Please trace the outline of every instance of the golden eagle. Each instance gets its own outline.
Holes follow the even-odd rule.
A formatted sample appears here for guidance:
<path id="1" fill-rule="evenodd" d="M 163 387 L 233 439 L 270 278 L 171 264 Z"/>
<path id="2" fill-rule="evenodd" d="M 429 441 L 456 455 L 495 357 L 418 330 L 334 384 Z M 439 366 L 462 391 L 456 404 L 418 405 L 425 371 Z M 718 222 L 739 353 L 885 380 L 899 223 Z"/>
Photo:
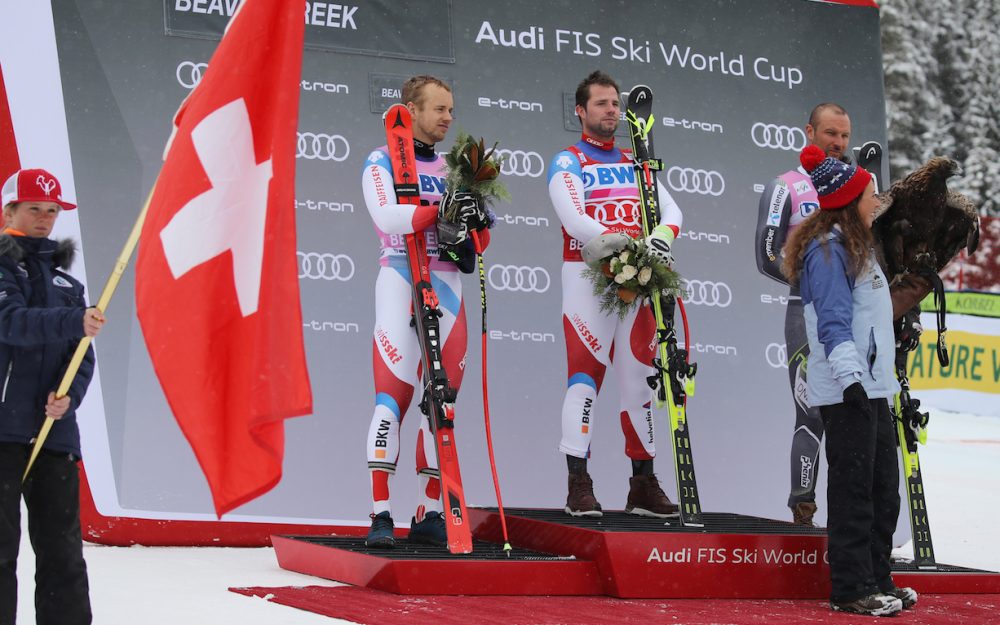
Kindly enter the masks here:
<path id="1" fill-rule="evenodd" d="M 918 274 L 928 271 L 937 273 L 955 257 L 964 245 L 970 255 L 977 249 L 979 238 L 979 216 L 975 205 L 965 196 L 947 188 L 947 179 L 960 173 L 960 165 L 955 161 L 945 157 L 934 157 L 901 180 L 893 184 L 887 193 L 881 195 L 882 208 L 873 226 L 874 238 L 880 242 L 883 249 L 886 273 L 892 285 L 910 274 Z"/>

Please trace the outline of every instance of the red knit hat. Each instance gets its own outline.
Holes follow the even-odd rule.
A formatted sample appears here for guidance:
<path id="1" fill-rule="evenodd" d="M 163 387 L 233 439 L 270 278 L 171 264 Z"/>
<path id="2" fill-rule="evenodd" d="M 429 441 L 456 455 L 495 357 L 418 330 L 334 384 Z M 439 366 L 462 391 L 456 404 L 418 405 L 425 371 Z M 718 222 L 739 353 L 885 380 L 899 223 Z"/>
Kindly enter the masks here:
<path id="1" fill-rule="evenodd" d="M 800 161 L 810 176 L 818 195 L 821 210 L 834 210 L 842 208 L 851 202 L 863 192 L 872 179 L 871 174 L 866 170 L 827 156 L 823 150 L 814 145 L 809 145 L 801 152 Z"/>
<path id="2" fill-rule="evenodd" d="M 0 207 L 13 202 L 42 202 L 47 201 L 56 203 L 66 210 L 76 209 L 76 205 L 62 200 L 61 193 L 61 185 L 56 177 L 44 169 L 23 169 L 16 172 L 7 179 L 2 188 L 2 200 L 0 200 Z"/>

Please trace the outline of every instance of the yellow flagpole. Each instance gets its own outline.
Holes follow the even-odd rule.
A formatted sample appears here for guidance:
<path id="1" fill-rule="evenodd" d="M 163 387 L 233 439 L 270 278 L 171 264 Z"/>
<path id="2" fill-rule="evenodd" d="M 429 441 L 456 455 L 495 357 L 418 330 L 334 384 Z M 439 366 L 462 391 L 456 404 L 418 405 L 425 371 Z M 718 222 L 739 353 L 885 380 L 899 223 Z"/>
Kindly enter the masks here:
<path id="1" fill-rule="evenodd" d="M 154 183 L 126 242 L 118 257 L 112 272 L 95 307 L 102 314 L 106 309 L 117 287 L 137 244 L 147 213 L 150 201 L 155 190 Z M 92 341 L 92 337 L 83 337 L 79 342 L 56 392 L 56 398 L 62 398 L 67 394 L 86 352 Z M 29 473 L 56 419 L 47 416 L 36 438 L 21 482 L 27 479 Z"/>

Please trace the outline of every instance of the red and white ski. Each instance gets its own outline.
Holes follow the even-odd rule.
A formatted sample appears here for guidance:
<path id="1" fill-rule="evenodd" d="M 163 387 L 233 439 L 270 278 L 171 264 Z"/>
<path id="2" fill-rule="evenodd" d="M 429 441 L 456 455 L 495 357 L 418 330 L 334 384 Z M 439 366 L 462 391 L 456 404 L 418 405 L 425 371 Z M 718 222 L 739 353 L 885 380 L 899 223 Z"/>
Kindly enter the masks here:
<path id="1" fill-rule="evenodd" d="M 458 392 L 450 386 L 448 375 L 443 365 L 439 318 L 441 314 L 436 293 L 432 287 L 425 240 L 422 233 L 406 234 L 406 253 L 412 286 L 414 323 L 421 348 L 422 378 L 424 386 L 420 407 L 429 421 L 435 440 L 447 537 L 447 548 L 452 553 L 472 553 L 472 536 L 467 520 L 466 507 L 454 434 L 454 403 Z M 419 189 L 414 150 L 411 115 L 404 105 L 396 104 L 387 111 L 384 118 L 388 150 L 392 166 L 395 192 L 400 203 L 420 204 Z"/>

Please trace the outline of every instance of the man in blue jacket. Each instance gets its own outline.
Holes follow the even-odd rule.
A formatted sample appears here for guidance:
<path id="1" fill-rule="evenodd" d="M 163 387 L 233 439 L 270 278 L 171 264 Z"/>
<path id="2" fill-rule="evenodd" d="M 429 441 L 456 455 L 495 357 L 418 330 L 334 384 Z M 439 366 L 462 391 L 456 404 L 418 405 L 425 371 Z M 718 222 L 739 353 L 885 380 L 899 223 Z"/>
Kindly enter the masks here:
<path id="1" fill-rule="evenodd" d="M 75 251 L 71 240 L 57 241 L 48 238 L 60 212 L 76 206 L 62 200 L 58 179 L 43 169 L 24 169 L 13 174 L 2 186 L 2 202 L 5 227 L 0 237 L 0 393 L 0 624 L 15 623 L 17 594 L 16 563 L 20 542 L 20 500 L 23 495 L 28 514 L 28 531 L 36 559 L 35 611 L 37 624 L 86 625 L 92 622 L 88 582 L 83 554 L 79 510 L 79 482 L 80 436 L 74 413 L 83 399 L 94 369 L 94 351 L 89 348 L 67 395 L 58 399 L 54 394 L 80 338 L 96 336 L 106 320 L 98 309 L 86 307 L 82 284 L 62 270 L 68 269 Z M 33 442 L 47 416 L 56 420 L 27 480 L 22 480 Z"/>

